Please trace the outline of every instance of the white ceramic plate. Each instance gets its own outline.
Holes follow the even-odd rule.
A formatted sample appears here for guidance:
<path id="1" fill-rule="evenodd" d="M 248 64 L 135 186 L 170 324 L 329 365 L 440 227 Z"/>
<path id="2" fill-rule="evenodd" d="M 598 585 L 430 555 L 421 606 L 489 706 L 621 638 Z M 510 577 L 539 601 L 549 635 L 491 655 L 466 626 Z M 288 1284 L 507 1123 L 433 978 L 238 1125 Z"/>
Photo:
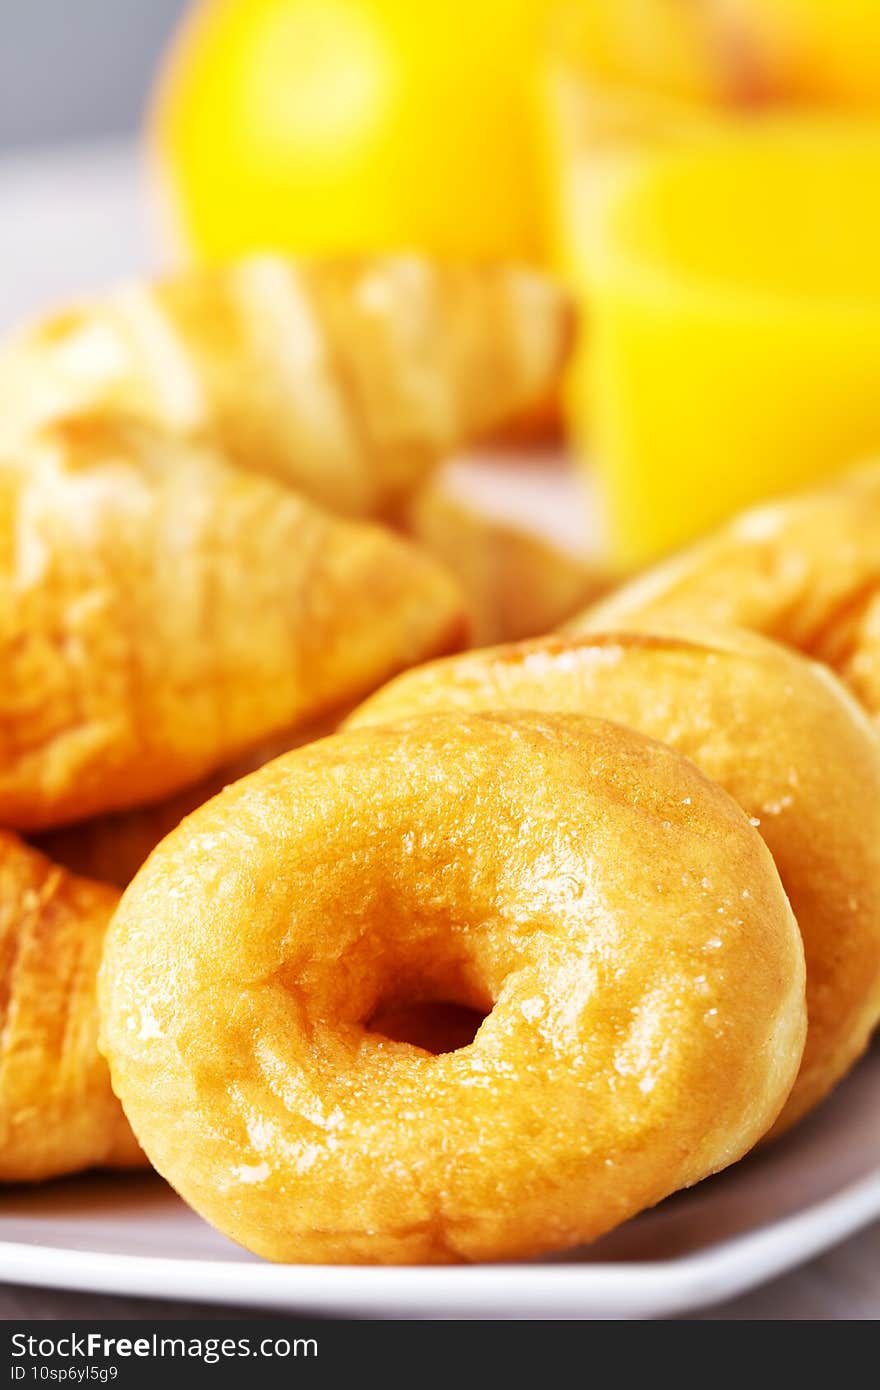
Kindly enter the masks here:
<path id="1" fill-rule="evenodd" d="M 512 1265 L 402 1269 L 268 1265 L 248 1255 L 206 1226 L 156 1177 L 91 1177 L 6 1193 L 0 1203 L 0 1280 L 72 1289 L 276 1308 L 295 1313 L 431 1318 L 644 1318 L 697 1309 L 736 1295 L 810 1258 L 880 1216 L 880 1050 L 875 1050 L 823 1108 L 787 1138 L 629 1223 L 593 1246 L 547 1262 Z"/>
<path id="2" fill-rule="evenodd" d="M 155 1177 L 113 1178 L 97 1176 L 4 1193 L 0 1199 L 0 1280 L 51 1287 L 343 1315 L 477 1318 L 646 1317 L 695 1310 L 743 1292 L 799 1264 L 880 1216 L 880 1051 L 874 1051 L 824 1108 L 785 1140 L 633 1221 L 594 1246 L 552 1261 L 519 1265 L 432 1269 L 274 1267 L 252 1258 L 211 1230 Z M 131 150 L 82 152 L 0 165 L 0 327 L 31 309 L 144 267 L 151 258 Z M 454 466 L 450 483 L 492 508 L 573 544 L 582 538 L 583 510 L 571 478 L 537 463 L 504 471 L 477 461 Z"/>

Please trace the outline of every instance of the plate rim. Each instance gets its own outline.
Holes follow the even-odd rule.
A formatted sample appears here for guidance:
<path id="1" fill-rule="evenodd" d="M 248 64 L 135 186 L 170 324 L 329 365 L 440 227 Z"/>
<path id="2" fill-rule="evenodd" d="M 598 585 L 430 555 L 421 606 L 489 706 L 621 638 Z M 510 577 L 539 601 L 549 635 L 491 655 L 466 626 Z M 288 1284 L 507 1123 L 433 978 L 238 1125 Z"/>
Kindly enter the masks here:
<path id="1" fill-rule="evenodd" d="M 30 1286 L 276 1310 L 301 1313 L 397 1317 L 548 1317 L 593 1318 L 649 1318 L 700 1310 L 762 1284 L 842 1241 L 880 1216 L 880 1169 L 788 1217 L 713 1244 L 698 1252 L 668 1260 L 543 1264 L 538 1263 L 438 1266 L 287 1265 L 84 1250 L 28 1242 L 0 1240 L 0 1278 Z"/>

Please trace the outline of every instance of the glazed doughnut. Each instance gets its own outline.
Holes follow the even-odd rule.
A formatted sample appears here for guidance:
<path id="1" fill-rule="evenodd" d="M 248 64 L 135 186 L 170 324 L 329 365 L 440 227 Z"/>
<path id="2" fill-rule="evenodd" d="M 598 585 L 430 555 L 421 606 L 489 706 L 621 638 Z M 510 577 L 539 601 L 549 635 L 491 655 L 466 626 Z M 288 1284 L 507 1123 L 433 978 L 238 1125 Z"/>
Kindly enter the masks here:
<path id="1" fill-rule="evenodd" d="M 273 1260 L 310 1262 L 445 1262 L 529 1256 L 587 1241 L 668 1194 L 732 1162 L 753 1145 L 775 1119 L 795 1078 L 806 1030 L 801 939 L 769 852 L 736 803 L 676 752 L 613 724 L 574 715 L 428 716 L 394 726 L 348 731 L 284 756 L 222 792 L 162 842 L 126 892 L 108 935 L 101 975 L 102 1045 L 132 1127 L 157 1168 L 203 1216 L 248 1248 Z M 415 1000 L 452 1001 L 486 1015 L 472 1043 L 442 1056 L 385 1037 L 368 1027 L 378 1013 Z"/>
<path id="2" fill-rule="evenodd" d="M 266 739 L 345 706 L 412 662 L 459 647 L 467 634 L 463 600 L 454 582 L 428 557 L 382 528 L 338 519 L 270 480 L 227 467 L 217 452 L 180 441 L 141 423 L 115 417 L 85 416 L 56 421 L 0 467 L 0 825 L 32 831 L 163 798 L 225 765 Z"/>
<path id="3" fill-rule="evenodd" d="M 832 666 L 874 718 L 880 718 L 880 464 L 873 464 L 815 490 L 743 513 L 717 533 L 617 590 L 567 624 L 569 631 L 611 630 L 624 626 L 637 628 L 671 620 L 699 623 L 709 629 L 733 624 L 766 634 Z"/>
<path id="4" fill-rule="evenodd" d="M 774 858 L 802 932 L 807 966 L 808 1037 L 797 1081 L 774 1132 L 789 1126 L 822 1098 L 860 1056 L 880 1015 L 880 740 L 857 704 L 825 669 L 772 642 L 742 631 L 710 633 L 692 626 L 668 634 L 628 632 L 551 638 L 453 657 L 403 674 L 366 702 L 350 719 L 352 726 L 388 722 L 434 710 L 531 709 L 574 712 L 611 719 L 673 746 L 724 787 L 753 819 Z"/>
<path id="5" fill-rule="evenodd" d="M 38 1181 L 95 1166 L 116 1167 L 142 1166 L 146 1163 L 112 1091 L 106 1063 L 98 1051 L 97 974 L 105 931 L 119 895 L 108 887 L 73 876 L 9 834 L 0 832 L 0 1182 Z"/>

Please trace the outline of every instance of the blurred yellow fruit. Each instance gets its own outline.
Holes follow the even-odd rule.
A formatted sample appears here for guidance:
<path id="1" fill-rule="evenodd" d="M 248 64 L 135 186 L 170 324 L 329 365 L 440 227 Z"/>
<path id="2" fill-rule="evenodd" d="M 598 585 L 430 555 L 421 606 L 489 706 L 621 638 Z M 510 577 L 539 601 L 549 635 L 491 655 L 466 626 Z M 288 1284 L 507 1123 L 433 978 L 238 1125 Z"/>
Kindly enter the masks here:
<path id="1" fill-rule="evenodd" d="M 757 107 L 764 105 L 815 103 L 877 110 L 880 105 L 880 6 L 876 0 L 560 0 L 553 13 L 555 45 L 595 88 L 610 87 L 714 105 Z"/>
<path id="2" fill-rule="evenodd" d="M 763 60 L 767 95 L 775 101 L 839 106 L 855 110 L 880 111 L 880 6 L 876 0 L 723 0 L 716 8 L 728 11 L 739 32 L 741 45 Z"/>
<path id="3" fill-rule="evenodd" d="M 491 256 L 536 260 L 543 251 L 531 106 L 533 65 L 546 0 L 210 0 L 188 15 L 160 77 L 151 124 L 151 143 L 176 230 L 188 249 L 211 260 L 266 246 L 306 254 L 415 247 L 442 256 Z"/>

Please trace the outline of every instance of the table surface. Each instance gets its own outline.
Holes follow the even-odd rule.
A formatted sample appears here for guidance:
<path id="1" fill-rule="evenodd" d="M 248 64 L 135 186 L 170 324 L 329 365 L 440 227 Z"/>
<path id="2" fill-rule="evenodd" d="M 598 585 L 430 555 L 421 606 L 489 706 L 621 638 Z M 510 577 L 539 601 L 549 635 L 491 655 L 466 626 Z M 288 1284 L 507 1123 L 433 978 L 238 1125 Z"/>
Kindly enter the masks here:
<path id="1" fill-rule="evenodd" d="M 160 263 L 156 226 L 144 194 L 137 154 L 132 147 L 115 145 L 45 152 L 0 162 L 0 330 L 27 313 Z M 880 1317 L 880 1222 L 807 1265 L 740 1298 L 697 1315 L 702 1320 L 872 1320 Z M 146 1319 L 198 1317 L 221 1320 L 253 1316 L 253 1311 L 0 1285 L 0 1320 L 69 1318 Z"/>

